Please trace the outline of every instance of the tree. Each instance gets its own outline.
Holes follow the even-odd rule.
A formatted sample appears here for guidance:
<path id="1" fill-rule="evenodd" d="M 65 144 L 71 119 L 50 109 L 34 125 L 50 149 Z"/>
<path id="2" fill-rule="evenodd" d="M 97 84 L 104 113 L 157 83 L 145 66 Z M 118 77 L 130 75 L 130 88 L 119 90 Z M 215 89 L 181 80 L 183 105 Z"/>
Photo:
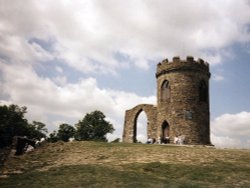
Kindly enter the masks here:
<path id="1" fill-rule="evenodd" d="M 113 125 L 107 121 L 105 120 L 105 116 L 101 111 L 97 111 L 97 110 L 89 114 L 88 112 L 83 119 L 76 124 L 76 136 L 75 134 L 76 140 L 90 140 L 107 141 L 106 136 L 107 133 L 112 133 L 114 130 Z"/>
<path id="2" fill-rule="evenodd" d="M 28 134 L 30 138 L 35 138 L 37 139 L 46 138 L 46 133 L 48 133 L 48 131 L 45 124 L 41 122 L 33 121 L 31 125 L 30 123 L 28 126 L 29 129 L 28 130 L 29 133 Z"/>
<path id="3" fill-rule="evenodd" d="M 54 130 L 53 132 L 49 134 L 48 141 L 53 143 L 58 141 L 59 139 L 57 135 L 57 131 Z"/>
<path id="4" fill-rule="evenodd" d="M 11 145 L 14 136 L 26 136 L 31 139 L 36 138 L 46 137 L 47 130 L 45 127 L 46 125 L 40 122 L 35 121 L 31 124 L 29 124 L 27 119 L 24 118 L 25 113 L 27 113 L 27 109 L 24 105 L 24 107 L 20 107 L 17 105 L 12 104 L 8 106 L 6 105 L 0 106 L 0 148 L 3 147 Z"/>
<path id="5" fill-rule="evenodd" d="M 72 126 L 68 124 L 64 124 L 66 123 L 62 124 L 59 127 L 59 129 L 57 135 L 58 139 L 66 142 L 69 141 L 69 138 L 73 137 L 75 133 L 75 128 Z"/>
<path id="6" fill-rule="evenodd" d="M 1 106 L 0 107 L 0 147 L 2 147 L 9 146 L 12 142 L 13 137 L 17 135 L 20 136 L 22 136 L 27 135 L 28 131 L 28 121 L 24 118 L 24 114 L 27 112 L 27 108 L 25 107 L 20 107 L 17 105 L 11 104 L 13 105 L 5 106 L 7 105 Z"/>

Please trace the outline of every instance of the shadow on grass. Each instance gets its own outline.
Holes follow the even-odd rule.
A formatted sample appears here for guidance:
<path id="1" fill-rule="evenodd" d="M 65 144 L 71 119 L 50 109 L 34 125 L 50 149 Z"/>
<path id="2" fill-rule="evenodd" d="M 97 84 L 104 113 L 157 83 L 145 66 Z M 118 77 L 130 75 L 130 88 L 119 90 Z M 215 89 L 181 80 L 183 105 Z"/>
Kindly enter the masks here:
<path id="1" fill-rule="evenodd" d="M 248 167 L 244 167 L 239 168 L 229 163 L 220 162 L 210 166 L 179 165 L 171 164 L 163 164 L 159 162 L 154 162 L 152 163 L 134 163 L 118 167 L 114 167 L 101 165 L 86 165 L 64 166 L 53 168 L 47 171 L 41 172 L 33 170 L 28 171 L 22 174 L 14 175 L 6 179 L 0 181 L 0 187 L 157 187 L 212 187 L 229 187 L 237 181 L 237 177 L 247 176 L 250 172 Z M 232 176 L 233 180 L 228 181 Z M 247 179 L 248 177 L 242 177 Z"/>

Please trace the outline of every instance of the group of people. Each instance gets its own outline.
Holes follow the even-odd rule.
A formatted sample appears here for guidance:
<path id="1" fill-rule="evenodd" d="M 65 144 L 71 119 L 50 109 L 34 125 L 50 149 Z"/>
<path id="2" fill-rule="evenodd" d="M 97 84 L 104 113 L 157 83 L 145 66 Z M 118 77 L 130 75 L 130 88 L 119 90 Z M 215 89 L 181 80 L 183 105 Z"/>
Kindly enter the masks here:
<path id="1" fill-rule="evenodd" d="M 184 144 L 185 136 L 186 135 L 181 135 L 179 136 L 175 136 L 174 139 L 174 144 L 180 144 L 180 145 Z"/>
<path id="2" fill-rule="evenodd" d="M 156 140 L 155 138 L 148 138 L 147 142 L 145 143 L 150 144 L 156 144 L 154 143 L 163 144 L 169 144 L 170 142 L 170 137 L 168 136 L 164 137 L 159 137 L 157 141 Z M 178 135 L 180 136 L 175 136 L 173 142 L 175 144 L 180 144 L 180 145 L 184 144 L 185 136 L 186 135 Z"/>
<path id="3" fill-rule="evenodd" d="M 40 140 L 36 139 L 38 140 L 33 140 L 29 139 L 26 137 L 15 136 L 13 139 L 13 147 L 15 147 L 16 153 L 15 151 L 15 155 L 20 155 L 24 153 L 27 153 L 33 151 L 36 147 L 40 146 L 44 141 L 45 143 L 45 138 L 41 138 Z"/>

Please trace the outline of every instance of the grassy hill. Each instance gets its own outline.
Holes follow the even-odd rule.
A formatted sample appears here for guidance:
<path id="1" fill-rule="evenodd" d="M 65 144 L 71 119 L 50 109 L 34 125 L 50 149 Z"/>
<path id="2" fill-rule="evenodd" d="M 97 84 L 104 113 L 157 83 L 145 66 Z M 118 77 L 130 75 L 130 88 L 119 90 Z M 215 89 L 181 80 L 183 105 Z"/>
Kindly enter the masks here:
<path id="1" fill-rule="evenodd" d="M 202 147 L 188 147 L 161 145 L 129 144 L 119 143 L 83 142 L 73 142 L 69 143 L 60 142 L 52 144 L 45 144 L 31 153 L 26 154 L 17 157 L 12 155 L 8 158 L 2 171 L 2 175 L 0 179 L 0 187 L 110 187 L 174 187 L 250 187 L 250 150 L 217 149 Z"/>

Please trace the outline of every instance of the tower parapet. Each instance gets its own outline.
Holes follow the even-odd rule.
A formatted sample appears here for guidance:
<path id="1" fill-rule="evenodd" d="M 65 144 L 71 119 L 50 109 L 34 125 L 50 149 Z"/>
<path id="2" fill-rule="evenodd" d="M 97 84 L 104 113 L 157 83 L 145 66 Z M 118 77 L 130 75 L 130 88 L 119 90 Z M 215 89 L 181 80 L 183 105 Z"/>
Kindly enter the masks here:
<path id="1" fill-rule="evenodd" d="M 210 78 L 209 68 L 209 64 L 202 59 L 194 60 L 195 59 L 191 56 L 187 56 L 185 60 L 179 58 L 181 57 L 177 56 L 176 56 L 172 58 L 172 62 L 167 59 L 165 59 L 157 65 L 156 77 L 157 79 L 160 75 L 165 74 L 170 72 L 179 71 L 201 71 L 207 72 L 207 73 Z"/>

